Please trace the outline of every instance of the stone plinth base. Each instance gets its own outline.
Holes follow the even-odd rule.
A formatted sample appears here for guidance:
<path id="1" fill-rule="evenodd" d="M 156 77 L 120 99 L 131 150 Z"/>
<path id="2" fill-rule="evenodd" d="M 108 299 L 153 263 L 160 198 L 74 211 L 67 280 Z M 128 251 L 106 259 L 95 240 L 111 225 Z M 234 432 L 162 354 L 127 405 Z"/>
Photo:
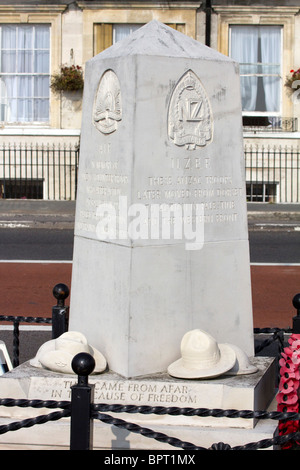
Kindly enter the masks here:
<path id="1" fill-rule="evenodd" d="M 89 383 L 95 384 L 94 403 L 159 406 L 167 407 L 252 410 L 261 410 L 274 409 L 275 404 L 271 405 L 275 395 L 275 366 L 273 358 L 257 357 L 252 360 L 259 370 L 254 374 L 234 377 L 224 376 L 209 380 L 183 380 L 175 379 L 166 374 L 127 379 L 111 372 L 107 372 L 97 376 L 90 376 Z M 106 412 L 111 416 L 125 420 L 195 445 L 206 448 L 217 442 L 223 442 L 232 446 L 245 444 L 273 437 L 278 422 L 274 420 L 263 420 L 256 423 L 254 419 L 175 416 L 165 415 L 149 415 Z M 70 400 L 70 386 L 76 382 L 76 376 L 55 374 L 51 372 L 34 368 L 27 363 L 0 377 L 0 398 L 19 398 L 49 400 Z M 35 426 L 7 433 L 0 436 L 0 449 L 10 448 L 43 449 L 68 448 L 70 440 L 69 418 L 63 418 L 58 421 Z M 94 435 L 93 448 L 98 449 L 170 449 L 174 447 L 116 427 L 94 420 Z M 26 418 L 51 413 L 52 409 L 19 408 L 0 407 L 0 425 Z"/>

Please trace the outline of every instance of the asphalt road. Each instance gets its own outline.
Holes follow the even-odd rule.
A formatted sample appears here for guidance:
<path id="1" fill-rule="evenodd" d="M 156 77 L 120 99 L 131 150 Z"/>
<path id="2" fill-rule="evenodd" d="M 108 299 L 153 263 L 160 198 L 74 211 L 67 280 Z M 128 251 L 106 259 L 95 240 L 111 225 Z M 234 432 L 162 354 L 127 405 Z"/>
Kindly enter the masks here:
<path id="1" fill-rule="evenodd" d="M 250 260 L 253 263 L 300 263 L 300 231 L 279 231 L 273 230 L 271 231 L 257 231 L 249 232 Z"/>
<path id="2" fill-rule="evenodd" d="M 0 230 L 0 260 L 72 260 L 73 254 L 73 242 L 74 234 L 73 230 L 67 230 L 27 229 L 14 228 L 12 229 L 4 228 Z"/>
<path id="3" fill-rule="evenodd" d="M 73 252 L 73 239 L 74 235 L 73 230 L 37 229 L 4 228 L 0 230 L 0 260 L 72 260 Z M 249 232 L 250 250 L 250 261 L 253 263 L 300 263 L 300 231 L 266 230 Z"/>

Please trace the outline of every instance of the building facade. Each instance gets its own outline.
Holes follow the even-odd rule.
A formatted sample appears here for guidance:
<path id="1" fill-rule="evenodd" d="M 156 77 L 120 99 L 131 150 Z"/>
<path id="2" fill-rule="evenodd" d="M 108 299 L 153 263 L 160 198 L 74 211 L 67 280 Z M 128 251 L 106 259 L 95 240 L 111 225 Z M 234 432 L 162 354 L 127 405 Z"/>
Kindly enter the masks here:
<path id="1" fill-rule="evenodd" d="M 84 71 L 84 62 L 154 18 L 240 62 L 241 85 L 246 165 L 249 199 L 260 201 L 300 202 L 299 187 L 291 183 L 299 175 L 297 146 L 299 142 L 300 102 L 297 89 L 285 87 L 286 78 L 300 67 L 300 50 L 296 47 L 300 39 L 300 9 L 299 0 L 188 0 L 158 1 L 50 0 L 0 0 L 0 49 L 1 59 L 0 88 L 0 141 L 6 148 L 6 162 L 0 161 L 0 185 L 6 180 L 17 180 L 20 186 L 25 159 L 24 153 L 19 152 L 19 175 L 7 162 L 8 148 L 13 145 L 27 148 L 41 144 L 51 146 L 77 146 L 80 138 L 82 91 L 68 91 L 54 92 L 50 87 L 51 77 L 61 70 L 61 66 L 80 68 Z M 28 152 L 31 159 L 32 180 L 45 181 L 46 166 L 41 177 L 42 164 L 35 165 L 36 153 Z M 70 163 L 70 172 L 75 174 L 76 157 L 72 156 Z M 284 155 L 282 162 L 276 151 L 269 152 L 275 145 Z M 49 198 L 49 191 L 40 191 L 35 193 Z M 286 188 L 282 192 L 283 168 Z M 269 167 L 266 171 L 267 154 Z M 284 147 L 292 150 L 283 152 Z"/>

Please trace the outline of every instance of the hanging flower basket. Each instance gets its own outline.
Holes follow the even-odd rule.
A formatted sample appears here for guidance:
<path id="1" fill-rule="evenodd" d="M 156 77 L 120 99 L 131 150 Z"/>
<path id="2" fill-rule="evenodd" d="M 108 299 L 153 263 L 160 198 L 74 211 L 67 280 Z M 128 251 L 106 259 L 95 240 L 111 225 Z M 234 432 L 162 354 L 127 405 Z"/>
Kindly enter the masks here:
<path id="1" fill-rule="evenodd" d="M 50 88 L 56 93 L 65 92 L 82 91 L 84 84 L 82 67 L 73 65 L 71 66 L 61 66 L 60 72 L 56 73 L 57 74 L 52 75 Z"/>
<path id="2" fill-rule="evenodd" d="M 300 68 L 297 70 L 290 70 L 290 74 L 286 79 L 285 85 L 291 94 L 300 88 Z M 297 81 L 298 81 L 298 83 L 294 83 Z"/>

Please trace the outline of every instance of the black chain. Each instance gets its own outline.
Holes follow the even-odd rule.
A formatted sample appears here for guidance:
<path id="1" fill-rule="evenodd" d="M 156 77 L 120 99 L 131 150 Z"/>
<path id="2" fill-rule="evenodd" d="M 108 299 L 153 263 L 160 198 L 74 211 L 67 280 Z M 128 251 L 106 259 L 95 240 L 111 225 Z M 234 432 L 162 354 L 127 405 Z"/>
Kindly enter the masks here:
<path id="1" fill-rule="evenodd" d="M 268 327 L 264 327 L 266 328 L 254 328 L 254 334 L 269 334 L 282 331 L 284 333 L 290 334 L 293 332 L 292 328 L 289 327 L 285 328 L 281 328 L 273 327 L 275 328 Z"/>
<path id="2" fill-rule="evenodd" d="M 45 415 L 41 415 L 36 417 L 30 418 L 20 421 L 11 423 L 7 425 L 0 425 L 0 434 L 3 434 L 9 431 L 14 431 L 18 430 L 22 428 L 26 428 L 31 427 L 37 424 L 43 424 L 50 421 L 55 421 L 61 419 L 61 418 L 70 416 L 70 410 L 68 409 L 66 410 L 58 411 Z"/>
<path id="3" fill-rule="evenodd" d="M 95 412 L 99 411 L 104 412 L 118 412 L 147 414 L 166 415 L 178 416 L 179 415 L 189 416 L 208 417 L 244 418 L 245 419 L 268 419 L 285 421 L 283 420 L 300 420 L 300 413 L 292 412 L 283 412 L 273 411 L 269 412 L 265 411 L 238 410 L 234 409 L 229 409 L 225 410 L 221 409 L 195 408 L 165 407 L 158 406 L 154 407 L 148 406 L 127 405 L 113 404 L 92 404 L 91 409 Z"/>
<path id="4" fill-rule="evenodd" d="M 140 406 L 136 405 L 104 404 L 91 404 L 91 412 L 110 412 L 136 414 L 136 413 L 145 414 L 166 415 L 177 416 L 182 415 L 187 416 L 210 417 L 242 418 L 245 419 L 268 419 L 286 421 L 300 420 L 300 413 L 293 412 L 263 411 L 242 410 L 230 409 L 225 410 L 221 409 L 168 407 L 159 406 L 153 407 L 145 405 Z M 30 400 L 26 399 L 0 398 L 0 406 L 12 407 L 15 406 L 19 407 L 46 408 L 59 408 L 69 410 L 71 409 L 71 401 L 65 401 L 45 400 L 34 399 Z"/>
<path id="5" fill-rule="evenodd" d="M 166 407 L 157 406 L 153 407 L 149 406 L 96 404 L 91 404 L 91 418 L 126 429 L 131 432 L 138 433 L 150 438 L 187 450 L 252 450 L 269 447 L 273 445 L 282 445 L 288 442 L 300 440 L 300 433 L 293 433 L 243 445 L 232 447 L 228 444 L 220 442 L 214 444 L 208 449 L 201 447 L 144 427 L 111 416 L 103 413 L 108 411 L 113 412 L 119 412 L 164 415 L 184 415 L 189 416 L 255 419 L 270 419 L 283 421 L 288 420 L 300 420 L 300 414 L 291 412 L 236 410 L 232 409 L 228 410 L 219 409 Z M 71 415 L 71 401 L 35 400 L 5 398 L 0 400 L 0 405 L 10 407 L 15 406 L 22 407 L 62 409 L 62 411 L 56 411 L 47 415 L 43 415 L 0 426 L 0 434 L 19 429 L 60 419 Z M 15 316 L 8 316 L 0 315 L 0 321 L 14 321 L 14 345 L 18 355 L 19 339 L 19 322 L 38 323 L 52 323 L 52 318 Z M 279 350 L 284 347 L 284 333 L 291 333 L 292 329 L 266 328 L 260 329 L 254 328 L 254 334 L 264 333 L 274 335 L 261 344 L 259 351 L 275 341 L 279 341 Z"/>
<path id="6" fill-rule="evenodd" d="M 106 414 L 100 413 L 93 413 L 92 417 L 108 424 L 128 430 L 128 431 L 140 434 L 146 437 L 154 439 L 158 441 L 167 443 L 172 446 L 179 447 L 185 450 L 208 450 L 205 448 L 196 446 L 192 443 L 186 442 L 176 438 L 168 436 L 165 434 L 151 430 L 151 429 L 139 426 L 136 424 L 128 422 L 118 418 L 114 418 Z"/>
<path id="7" fill-rule="evenodd" d="M 300 438 L 300 432 L 293 433 L 283 436 L 279 436 L 269 439 L 265 439 L 260 441 L 232 447 L 228 444 L 224 443 L 213 443 L 210 448 L 204 448 L 185 441 L 181 441 L 180 439 L 168 436 L 162 433 L 154 431 L 148 428 L 142 427 L 136 424 L 122 420 L 99 412 L 97 413 L 93 412 L 92 417 L 101 421 L 107 424 L 109 424 L 128 430 L 128 431 L 140 434 L 148 438 L 154 439 L 160 442 L 163 442 L 175 447 L 179 447 L 185 450 L 194 450 L 198 451 L 203 450 L 256 450 L 270 447 L 275 445 L 279 446 L 291 441 L 298 441 Z"/>
<path id="8" fill-rule="evenodd" d="M 22 323 L 20 322 L 35 323 L 52 323 L 52 318 L 44 317 L 21 316 L 13 316 L 7 315 L 9 316 L 4 315 L 0 315 L 0 321 L 6 321 L 15 322 Z"/>
<path id="9" fill-rule="evenodd" d="M 291 433 L 286 435 L 278 436 L 275 437 L 270 439 L 266 439 L 256 442 L 249 443 L 245 445 L 241 446 L 236 446 L 231 449 L 234 450 L 256 450 L 266 448 L 273 446 L 280 446 L 292 441 L 299 441 L 300 437 L 300 432 L 294 432 L 296 433 Z"/>
<path id="10" fill-rule="evenodd" d="M 13 368 L 19 366 L 19 324 L 23 322 L 28 323 L 39 323 L 52 324 L 52 318 L 46 317 L 19 316 L 4 315 L 0 315 L 0 321 L 13 322 Z"/>
<path id="11" fill-rule="evenodd" d="M 272 334 L 272 337 L 268 338 L 263 341 L 258 345 L 255 348 L 255 354 L 257 354 L 264 349 L 277 340 L 278 342 L 279 351 L 282 352 L 284 348 L 284 333 L 292 333 L 292 330 L 287 328 L 288 329 L 270 328 L 264 328 L 262 329 L 254 328 L 254 334 Z"/>
<path id="12" fill-rule="evenodd" d="M 19 407 L 46 408 L 59 408 L 66 409 L 70 410 L 71 405 L 70 401 L 59 401 L 49 400 L 45 401 L 36 399 L 30 400 L 26 399 L 22 399 L 2 398 L 4 399 L 0 399 L 0 406 L 4 406 L 11 407 L 15 406 Z"/>

